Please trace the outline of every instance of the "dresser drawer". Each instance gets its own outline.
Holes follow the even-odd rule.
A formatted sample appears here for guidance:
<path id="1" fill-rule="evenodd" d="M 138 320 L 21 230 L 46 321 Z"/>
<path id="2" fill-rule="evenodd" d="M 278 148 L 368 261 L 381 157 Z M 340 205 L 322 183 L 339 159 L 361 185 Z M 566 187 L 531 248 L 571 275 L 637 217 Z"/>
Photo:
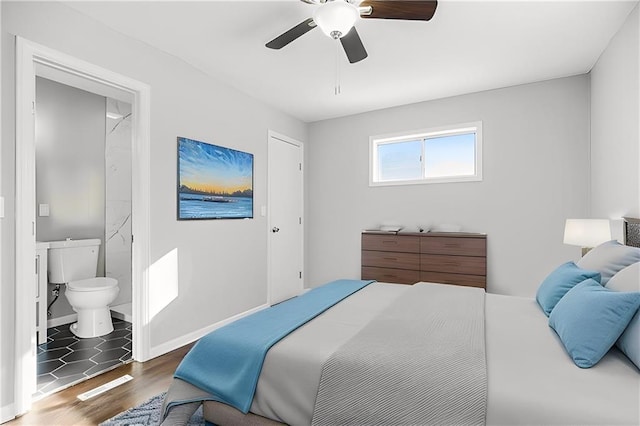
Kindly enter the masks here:
<path id="1" fill-rule="evenodd" d="M 420 241 L 419 237 L 413 236 L 384 235 L 380 234 L 372 234 L 362 233 L 362 250 L 388 251 L 395 252 L 420 253 Z"/>
<path id="2" fill-rule="evenodd" d="M 448 284 L 486 288 L 486 277 L 478 275 L 453 274 L 437 272 L 423 272 L 420 273 L 420 281 Z"/>
<path id="3" fill-rule="evenodd" d="M 475 275 L 486 275 L 486 257 L 458 256 L 423 254 L 420 260 L 420 267 L 421 271 L 435 272 L 439 272 Z"/>
<path id="4" fill-rule="evenodd" d="M 420 244 L 420 253 L 448 255 L 471 256 L 486 256 L 486 238 L 480 238 L 446 237 L 431 237 L 427 238 L 422 238 Z"/>
<path id="5" fill-rule="evenodd" d="M 413 284 L 420 281 L 420 272 L 415 270 L 407 270 L 386 268 L 374 267 L 367 267 L 363 266 L 361 270 L 361 277 L 365 280 L 372 279 L 376 281 L 403 284 Z"/>
<path id="6" fill-rule="evenodd" d="M 362 252 L 362 266 L 375 266 L 385 268 L 405 269 L 416 270 L 416 271 L 420 269 L 420 255 L 416 253 L 406 253 L 382 251 L 374 251 L 366 250 Z"/>
<path id="7" fill-rule="evenodd" d="M 465 233 L 410 233 L 388 234 L 363 232 L 361 236 L 361 279 L 372 279 L 383 282 L 410 284 L 421 281 L 486 288 L 486 257 L 487 251 L 485 234 Z"/>

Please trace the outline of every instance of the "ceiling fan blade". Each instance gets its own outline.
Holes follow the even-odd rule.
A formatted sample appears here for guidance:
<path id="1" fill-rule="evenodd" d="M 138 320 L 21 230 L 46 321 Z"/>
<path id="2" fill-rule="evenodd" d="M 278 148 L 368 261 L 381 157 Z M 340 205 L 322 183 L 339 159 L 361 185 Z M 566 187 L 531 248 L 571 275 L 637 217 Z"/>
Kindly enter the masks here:
<path id="1" fill-rule="evenodd" d="M 371 14 L 361 14 L 361 18 L 399 19 L 402 20 L 420 20 L 429 21 L 433 16 L 436 10 L 438 2 L 434 0 L 363 0 L 358 7 L 362 8 L 371 6 Z"/>
<path id="2" fill-rule="evenodd" d="M 312 18 L 307 19 L 279 36 L 267 43 L 266 47 L 273 49 L 280 49 L 306 33 L 316 27 L 316 25 Z"/>
<path id="3" fill-rule="evenodd" d="M 363 44 L 355 27 L 353 27 L 344 37 L 340 38 L 341 43 L 344 49 L 350 63 L 355 63 L 365 59 L 368 55 Z"/>

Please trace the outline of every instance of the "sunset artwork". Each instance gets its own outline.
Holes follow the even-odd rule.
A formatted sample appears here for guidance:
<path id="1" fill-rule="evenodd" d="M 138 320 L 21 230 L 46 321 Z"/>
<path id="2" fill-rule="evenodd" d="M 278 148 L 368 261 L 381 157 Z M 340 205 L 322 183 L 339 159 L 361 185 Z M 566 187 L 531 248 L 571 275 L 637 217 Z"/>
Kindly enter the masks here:
<path id="1" fill-rule="evenodd" d="M 189 139 L 178 136 L 178 219 L 234 219 L 253 218 L 253 154 Z"/>

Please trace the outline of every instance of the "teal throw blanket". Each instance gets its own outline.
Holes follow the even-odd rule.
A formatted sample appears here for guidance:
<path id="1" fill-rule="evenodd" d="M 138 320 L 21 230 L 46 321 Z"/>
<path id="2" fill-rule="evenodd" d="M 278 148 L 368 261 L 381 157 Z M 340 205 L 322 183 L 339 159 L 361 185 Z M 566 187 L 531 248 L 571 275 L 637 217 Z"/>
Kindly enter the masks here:
<path id="1" fill-rule="evenodd" d="M 346 280 L 338 280 L 310 290 L 299 296 L 257 312 L 211 332 L 196 343 L 177 368 L 174 377 L 181 379 L 211 394 L 212 399 L 232 406 L 245 413 L 249 411 L 263 363 L 267 352 L 273 345 L 293 331 L 350 295 L 374 281 Z"/>

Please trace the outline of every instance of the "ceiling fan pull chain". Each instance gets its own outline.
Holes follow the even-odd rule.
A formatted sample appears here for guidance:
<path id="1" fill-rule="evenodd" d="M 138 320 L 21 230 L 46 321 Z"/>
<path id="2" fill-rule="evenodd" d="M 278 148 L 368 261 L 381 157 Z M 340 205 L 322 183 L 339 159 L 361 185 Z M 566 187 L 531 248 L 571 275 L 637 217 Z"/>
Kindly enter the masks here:
<path id="1" fill-rule="evenodd" d="M 335 41 L 336 50 L 335 59 L 335 84 L 334 91 L 335 95 L 339 95 L 341 93 L 340 80 L 340 51 L 341 45 L 339 41 L 339 38 L 336 38 Z"/>

